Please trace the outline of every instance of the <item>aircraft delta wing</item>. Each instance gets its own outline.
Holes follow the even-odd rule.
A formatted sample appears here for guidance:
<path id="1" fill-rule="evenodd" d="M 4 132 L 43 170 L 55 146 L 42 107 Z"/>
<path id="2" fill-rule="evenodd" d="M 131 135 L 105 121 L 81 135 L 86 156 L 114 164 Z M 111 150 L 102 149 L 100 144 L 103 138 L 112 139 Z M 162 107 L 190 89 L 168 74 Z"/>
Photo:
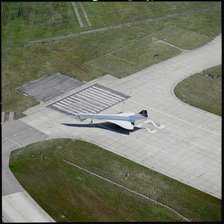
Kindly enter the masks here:
<path id="1" fill-rule="evenodd" d="M 147 111 L 145 110 L 140 111 L 142 112 L 136 113 L 128 113 L 110 114 L 100 114 L 82 113 L 74 113 L 69 115 L 72 116 L 73 116 L 81 120 L 82 121 L 88 118 L 92 119 L 93 122 L 93 119 L 102 120 L 115 124 L 125 129 L 129 130 L 133 130 L 134 128 L 134 124 L 136 120 L 146 120 L 148 117 Z"/>
<path id="2" fill-rule="evenodd" d="M 117 120 L 105 120 L 111 123 L 115 124 L 125 129 L 129 130 L 133 130 L 134 129 L 134 125 L 130 122 L 129 121 Z"/>

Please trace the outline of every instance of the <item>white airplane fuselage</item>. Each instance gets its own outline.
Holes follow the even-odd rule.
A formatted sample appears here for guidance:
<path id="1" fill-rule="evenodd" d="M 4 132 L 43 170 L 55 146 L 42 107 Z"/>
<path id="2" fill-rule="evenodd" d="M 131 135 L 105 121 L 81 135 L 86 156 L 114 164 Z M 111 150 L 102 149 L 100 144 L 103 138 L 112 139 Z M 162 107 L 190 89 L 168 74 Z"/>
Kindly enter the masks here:
<path id="1" fill-rule="evenodd" d="M 135 121 L 140 120 L 147 120 L 148 116 L 147 111 L 145 110 L 140 111 L 142 112 L 136 113 L 128 113 L 110 114 L 101 114 L 83 113 L 74 113 L 69 115 L 79 118 L 81 121 L 89 118 L 93 120 L 94 119 L 100 120 L 104 120 L 108 122 L 113 123 L 119 126 L 128 130 L 133 130 Z"/>
<path id="2" fill-rule="evenodd" d="M 121 114 L 114 114 L 116 115 L 110 114 L 82 114 L 78 113 L 80 114 L 74 114 L 74 116 L 76 116 L 82 120 L 85 119 L 89 118 L 93 119 L 102 120 L 117 120 L 128 121 L 132 123 L 136 121 L 137 120 L 145 120 L 146 118 L 138 114 L 133 113 Z"/>

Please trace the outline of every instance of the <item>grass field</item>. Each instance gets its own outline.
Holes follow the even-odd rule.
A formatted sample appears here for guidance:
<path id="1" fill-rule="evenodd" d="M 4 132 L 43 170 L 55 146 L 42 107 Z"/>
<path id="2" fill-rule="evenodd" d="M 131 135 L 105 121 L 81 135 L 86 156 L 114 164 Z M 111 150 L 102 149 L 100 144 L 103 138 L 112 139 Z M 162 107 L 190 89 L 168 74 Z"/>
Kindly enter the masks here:
<path id="1" fill-rule="evenodd" d="M 66 34 L 72 32 L 76 32 L 81 30 L 75 18 L 74 11 L 73 13 L 72 5 L 64 2 L 2 2 L 2 40 L 3 46 L 10 47 L 18 46 L 28 42 L 28 41 L 43 38 L 49 37 L 62 34 Z"/>
<path id="2" fill-rule="evenodd" d="M 179 221 L 185 221 L 169 210 L 155 204 L 99 178 L 66 163 L 62 160 L 66 160 L 74 164 L 78 165 L 99 175 L 156 200 L 172 208 L 184 216 L 192 221 L 221 221 L 221 201 L 209 195 L 177 181 L 135 163 L 90 143 L 65 139 L 55 139 L 32 144 L 26 147 L 13 152 L 10 159 L 10 168 L 23 186 L 40 205 L 57 221 Z M 41 159 L 41 154 L 45 155 L 46 159 Z"/>
<path id="3" fill-rule="evenodd" d="M 155 18 L 172 14 L 177 13 L 186 12 L 186 11 L 202 9 L 217 6 L 217 4 L 210 2 L 206 2 L 193 4 L 189 2 L 180 3 L 176 2 L 152 2 L 154 3 L 144 2 L 102 2 L 95 3 L 89 2 L 84 2 L 83 4 L 89 16 L 93 26 L 100 27 L 108 26 L 131 22 L 144 20 L 150 18 Z"/>
<path id="4" fill-rule="evenodd" d="M 169 43 L 173 44 L 178 47 L 184 49 L 188 49 L 188 50 L 196 48 L 205 44 L 208 42 L 209 42 L 210 38 L 207 36 L 203 34 L 199 34 L 199 33 L 182 28 L 174 25 L 170 25 L 155 34 L 154 36 L 161 40 L 165 41 Z"/>
<path id="5" fill-rule="evenodd" d="M 220 24 L 221 20 L 221 11 L 209 11 L 205 12 L 200 12 L 192 15 L 192 14 L 185 15 L 179 16 L 175 18 L 172 18 L 166 21 L 166 25 L 175 25 L 182 28 L 195 32 L 199 34 L 205 35 L 211 38 L 213 38 L 221 33 L 221 28 Z"/>
<path id="6" fill-rule="evenodd" d="M 144 3 L 130 3 L 118 2 L 114 3 L 106 2 L 99 3 L 87 2 L 83 3 L 93 25 L 92 27 L 88 27 L 80 28 L 75 18 L 71 4 L 62 2 L 39 2 L 31 3 L 15 2 L 17 3 L 4 2 L 2 5 L 2 41 L 3 45 L 2 56 L 2 81 L 3 97 L 2 101 L 3 111 L 15 111 L 21 115 L 24 110 L 37 103 L 35 99 L 25 96 L 21 93 L 15 90 L 18 87 L 41 77 L 57 72 L 86 81 L 108 74 L 121 78 L 146 67 L 179 54 L 180 50 L 165 43 L 157 42 L 152 38 L 158 38 L 184 49 L 191 49 L 202 46 L 220 33 L 221 33 L 221 11 L 213 10 L 198 13 L 197 10 L 206 9 L 213 6 L 220 7 L 220 2 L 212 2 L 194 3 L 186 2 L 182 3 L 156 2 L 152 4 Z M 121 28 L 116 30 L 111 30 L 83 35 L 55 42 L 29 46 L 24 44 L 36 39 L 86 30 L 103 26 L 119 24 L 134 21 L 141 19 L 156 18 L 182 12 L 191 12 L 195 9 L 196 13 L 192 14 L 184 14 L 175 17 L 168 17 L 164 19 Z M 154 58 L 152 54 L 160 52 L 160 58 Z"/>
<path id="7" fill-rule="evenodd" d="M 16 88 L 24 84 L 44 76 L 57 72 L 82 80 L 88 81 L 106 74 L 111 73 L 118 77 L 123 77 L 130 74 L 132 71 L 136 71 L 139 66 L 144 67 L 154 63 L 158 63 L 161 59 L 155 60 L 152 56 L 153 52 L 160 47 L 161 51 L 165 53 L 164 57 L 171 57 L 179 53 L 176 49 L 168 46 L 163 49 L 163 44 L 154 44 L 146 46 L 144 53 L 137 49 L 135 50 L 139 53 L 138 58 L 145 58 L 140 65 L 132 65 L 130 71 L 119 70 L 124 63 L 122 58 L 116 61 L 116 64 L 112 61 L 115 70 L 105 70 L 105 68 L 98 68 L 93 63 L 95 59 L 99 63 L 103 63 L 104 55 L 118 52 L 122 52 L 121 48 L 128 45 L 130 46 L 124 48 L 124 60 L 131 60 L 132 54 L 133 46 L 138 47 L 138 44 L 144 47 L 141 42 L 141 38 L 151 33 L 156 28 L 145 26 L 136 26 L 129 28 L 124 28 L 122 33 L 118 30 L 107 31 L 100 33 L 94 33 L 83 36 L 76 37 L 62 41 L 39 45 L 29 46 L 21 48 L 7 49 L 4 51 L 3 66 L 3 76 L 2 81 L 3 89 L 3 110 L 8 111 L 14 111 L 21 112 L 29 108 L 26 98 L 16 91 Z M 104 66 L 110 66 L 108 65 L 104 64 Z M 148 50 L 154 50 L 151 52 Z"/>
<path id="8" fill-rule="evenodd" d="M 221 116 L 222 110 L 222 104 L 221 100 L 222 86 L 221 87 L 222 78 L 221 65 L 220 65 L 208 69 L 200 73 L 198 73 L 189 77 L 185 79 L 177 85 L 174 91 L 176 95 L 178 98 L 186 103 L 207 111 L 215 114 Z M 211 74 L 215 76 L 215 78 L 209 78 L 207 74 Z"/>
<path id="9" fill-rule="evenodd" d="M 132 44 L 127 47 L 120 49 L 115 52 L 111 54 L 86 63 L 87 65 L 92 67 L 97 70 L 105 73 L 110 74 L 119 78 L 129 75 L 142 69 L 153 64 L 158 63 L 166 59 L 170 58 L 171 54 L 173 56 L 180 54 L 180 50 L 172 47 L 166 44 L 157 42 L 152 40 L 152 36 L 144 38 L 137 42 Z M 158 58 L 153 57 L 153 55 L 159 51 L 160 57 Z"/>
<path id="10" fill-rule="evenodd" d="M 192 4 L 191 2 L 180 3 L 162 2 L 143 2 L 137 3 L 131 2 L 100 2 L 96 3 L 90 2 L 84 2 L 83 5 L 90 19 L 92 25 L 91 27 L 85 26 L 81 28 L 75 16 L 71 2 L 3 2 L 2 5 L 2 42 L 5 47 L 12 47 L 22 45 L 28 41 L 74 32 L 78 32 L 99 27 L 110 26 L 130 22 L 137 21 L 180 13 L 188 11 L 206 9 L 213 7 L 219 7 L 221 4 L 214 2 L 197 2 Z M 83 22 L 86 25 L 85 19 L 79 4 L 77 1 L 77 7 Z"/>

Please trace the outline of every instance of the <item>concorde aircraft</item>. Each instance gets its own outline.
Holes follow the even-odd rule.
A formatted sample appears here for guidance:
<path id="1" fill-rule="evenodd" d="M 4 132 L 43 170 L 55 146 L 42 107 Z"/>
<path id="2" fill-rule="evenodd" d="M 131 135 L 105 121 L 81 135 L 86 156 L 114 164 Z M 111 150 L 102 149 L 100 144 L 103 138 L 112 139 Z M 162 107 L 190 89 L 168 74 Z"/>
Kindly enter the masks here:
<path id="1" fill-rule="evenodd" d="M 102 120 L 104 120 L 108 122 L 113 123 L 123 128 L 128 130 L 132 130 L 134 129 L 135 121 L 138 120 L 147 120 L 148 118 L 147 110 L 143 110 L 138 113 L 128 113 L 110 114 L 100 114 L 82 113 L 73 113 L 69 115 L 77 118 L 82 121 L 88 118 L 92 119 L 91 124 L 93 120 L 93 119 Z"/>

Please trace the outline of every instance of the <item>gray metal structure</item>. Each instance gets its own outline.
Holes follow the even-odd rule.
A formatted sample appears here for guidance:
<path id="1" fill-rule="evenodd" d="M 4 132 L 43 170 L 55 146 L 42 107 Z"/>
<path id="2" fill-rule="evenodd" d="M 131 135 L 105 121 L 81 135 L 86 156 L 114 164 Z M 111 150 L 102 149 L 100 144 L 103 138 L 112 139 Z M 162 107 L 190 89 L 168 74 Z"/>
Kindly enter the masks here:
<path id="1" fill-rule="evenodd" d="M 84 84 L 85 83 L 81 81 L 58 73 L 56 73 L 51 75 L 34 81 L 21 87 L 17 88 L 19 90 L 26 94 L 30 95 L 40 100 L 45 102 L 62 94 L 80 86 Z"/>
<path id="2" fill-rule="evenodd" d="M 51 104 L 47 106 L 51 108 L 57 110 L 66 114 L 77 113 L 92 113 L 96 114 L 102 111 L 123 101 L 129 98 L 130 97 L 126 95 L 119 92 L 106 87 L 102 85 L 96 83 L 96 84 L 92 85 L 73 94 Z"/>

